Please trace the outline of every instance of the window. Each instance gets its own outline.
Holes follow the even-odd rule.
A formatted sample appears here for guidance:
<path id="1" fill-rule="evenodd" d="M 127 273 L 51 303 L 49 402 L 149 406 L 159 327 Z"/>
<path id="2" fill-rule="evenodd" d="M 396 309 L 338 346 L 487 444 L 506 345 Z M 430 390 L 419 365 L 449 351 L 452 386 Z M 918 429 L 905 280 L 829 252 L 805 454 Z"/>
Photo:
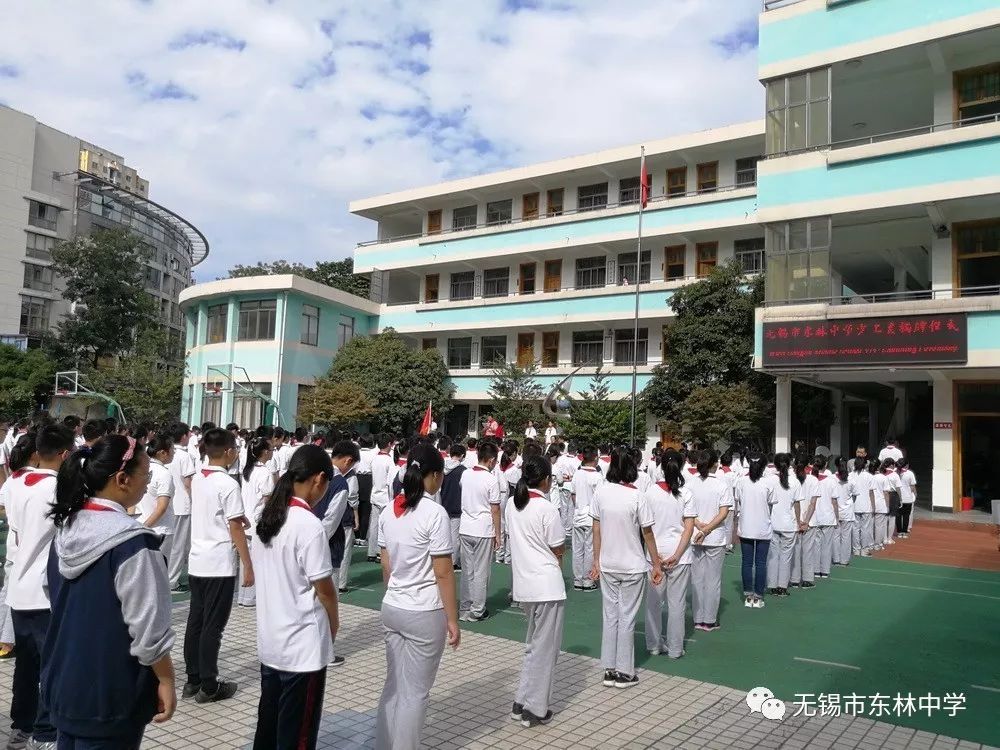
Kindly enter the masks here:
<path id="1" fill-rule="evenodd" d="M 264 340 L 275 339 L 276 299 L 241 302 L 239 306 L 239 320 L 237 341 L 243 341 Z"/>
<path id="2" fill-rule="evenodd" d="M 218 382 L 205 384 L 205 391 L 202 397 L 202 406 L 201 419 L 202 423 L 209 421 L 218 424 L 222 422 L 221 416 L 222 412 L 222 398 L 221 389 L 224 383 Z"/>
<path id="3" fill-rule="evenodd" d="M 697 243 L 696 247 L 697 267 L 697 274 L 698 278 L 708 277 L 717 264 L 717 258 L 718 242 L 709 242 L 707 243 Z"/>
<path id="4" fill-rule="evenodd" d="M 1000 283 L 1000 219 L 987 222 L 979 222 L 953 225 L 953 239 L 958 277 L 956 281 L 959 288 L 969 290 L 962 292 L 962 296 L 972 296 L 984 294 L 994 295 L 1000 292 L 997 288 Z"/>
<path id="5" fill-rule="evenodd" d="M 538 192 L 523 195 L 522 200 L 522 219 L 526 220 L 537 219 L 539 211 L 539 194 Z"/>
<path id="6" fill-rule="evenodd" d="M 554 367 L 558 366 L 559 349 L 559 341 L 560 335 L 558 331 L 543 332 L 542 356 L 541 361 L 541 367 Z"/>
<path id="7" fill-rule="evenodd" d="M 544 292 L 559 292 L 561 288 L 562 263 L 561 259 L 545 261 L 544 268 Z"/>
<path id="8" fill-rule="evenodd" d="M 439 274 L 428 274 L 425 278 L 425 303 L 436 303 L 439 299 Z"/>
<path id="9" fill-rule="evenodd" d="M 631 178 L 624 178 L 619 181 L 619 204 L 628 204 L 640 202 L 640 177 L 635 177 Z"/>
<path id="10" fill-rule="evenodd" d="M 584 211 L 596 210 L 607 207 L 608 197 L 608 182 L 578 187 L 578 211 Z"/>
<path id="11" fill-rule="evenodd" d="M 145 285 L 146 289 L 150 289 L 158 291 L 161 289 L 162 283 L 162 273 L 160 270 L 147 266 L 145 269 Z"/>
<path id="12" fill-rule="evenodd" d="M 437 347 L 437 338 L 422 338 L 422 351 L 435 350 Z"/>
<path id="13" fill-rule="evenodd" d="M 52 291 L 54 278 L 54 273 L 52 268 L 39 265 L 24 263 L 24 288 L 42 291 Z"/>
<path id="14" fill-rule="evenodd" d="M 505 364 L 507 359 L 507 338 L 504 334 L 499 336 L 484 336 L 481 341 L 481 366 L 485 368 L 492 367 L 498 365 Z"/>
<path id="15" fill-rule="evenodd" d="M 614 365 L 633 365 L 636 352 L 634 328 L 614 330 Z M 644 365 L 648 360 L 648 328 L 639 328 L 638 333 L 638 353 L 637 364 Z"/>
<path id="16" fill-rule="evenodd" d="M 510 223 L 512 218 L 512 199 L 497 201 L 487 203 L 487 210 L 486 219 L 487 225 L 496 225 Z"/>
<path id="17" fill-rule="evenodd" d="M 685 278 L 686 274 L 686 245 L 677 245 L 664 247 L 664 252 L 665 278 L 668 280 L 676 280 Z"/>
<path id="18" fill-rule="evenodd" d="M 38 335 L 48 330 L 51 307 L 51 300 L 22 295 L 21 300 L 20 335 Z"/>
<path id="19" fill-rule="evenodd" d="M 687 191 L 687 166 L 684 167 L 674 168 L 667 170 L 667 196 L 670 197 L 684 196 Z"/>
<path id="20" fill-rule="evenodd" d="M 993 118 L 1000 113 L 1000 64 L 983 68 L 959 72 L 955 76 L 955 85 L 959 120 L 963 122 L 974 121 L 980 118 Z"/>
<path id="21" fill-rule="evenodd" d="M 263 424 L 269 404 L 257 394 L 270 398 L 272 384 L 268 382 L 253 382 L 248 384 L 249 388 L 257 393 L 252 393 L 242 389 L 236 389 L 233 395 L 233 421 L 240 425 L 250 426 Z M 218 398 L 218 419 L 214 420 L 217 424 L 221 422 L 221 398 Z M 304 395 L 300 390 L 304 387 L 300 386 L 297 395 L 297 401 Z M 305 386 L 308 390 L 314 386 Z"/>
<path id="22" fill-rule="evenodd" d="M 227 341 L 228 304 L 221 304 L 207 307 L 207 332 L 206 343 L 209 344 L 221 343 Z"/>
<path id="23" fill-rule="evenodd" d="M 564 190 L 561 188 L 547 191 L 547 216 L 557 216 L 562 215 L 564 202 Z"/>
<path id="24" fill-rule="evenodd" d="M 313 346 L 318 346 L 319 338 L 319 327 L 320 311 L 318 307 L 311 305 L 303 304 L 302 308 L 301 333 L 300 339 L 301 343 Z"/>
<path id="25" fill-rule="evenodd" d="M 528 367 L 535 361 L 534 348 L 535 337 L 534 333 L 519 333 L 517 340 L 517 353 L 516 362 L 519 367 Z"/>
<path id="26" fill-rule="evenodd" d="M 771 155 L 827 146 L 830 142 L 830 67 L 766 82 L 766 153 Z"/>
<path id="27" fill-rule="evenodd" d="M 830 257 L 831 239 L 831 218 L 827 216 L 792 221 L 767 226 L 765 231 L 766 253 L 766 267 L 765 296 L 767 301 L 781 301 L 815 299 L 829 299 L 831 292 Z"/>
<path id="28" fill-rule="evenodd" d="M 472 299 L 474 295 L 475 277 L 474 271 L 450 273 L 450 293 L 449 298 L 452 300 L 461 300 Z"/>
<path id="29" fill-rule="evenodd" d="M 740 262 L 744 273 L 749 274 L 762 273 L 765 268 L 765 239 L 762 237 L 752 239 L 736 240 L 734 244 L 734 250 L 736 259 Z"/>
<path id="30" fill-rule="evenodd" d="M 26 242 L 26 256 L 33 258 L 45 260 L 52 260 L 52 251 L 57 243 L 57 239 L 36 233 L 28 232 Z"/>
<path id="31" fill-rule="evenodd" d="M 470 336 L 463 338 L 449 338 L 447 344 L 447 349 L 448 367 L 451 369 L 471 369 L 472 340 Z"/>
<path id="32" fill-rule="evenodd" d="M 509 278 L 510 270 L 507 266 L 502 268 L 488 269 L 484 272 L 483 281 L 483 297 L 502 297 L 507 296 L 509 289 Z"/>
<path id="33" fill-rule="evenodd" d="M 572 362 L 573 366 L 590 365 L 597 365 L 601 363 L 603 358 L 603 334 L 601 330 L 591 331 L 573 332 L 572 337 Z"/>
<path id="34" fill-rule="evenodd" d="M 603 287 L 606 283 L 606 260 L 604 256 L 593 256 L 595 257 L 581 258 L 576 260 L 576 289 L 585 289 Z"/>
<path id="35" fill-rule="evenodd" d="M 437 234 L 441 232 L 442 222 L 442 211 L 439 209 L 428 212 L 427 229 L 427 234 Z"/>
<path id="36" fill-rule="evenodd" d="M 636 252 L 619 254 L 617 263 L 618 269 L 618 277 L 617 281 L 618 285 L 629 284 L 634 284 L 637 278 L 636 267 Z M 651 251 L 643 250 L 641 258 L 641 263 L 639 271 L 639 283 L 649 283 L 650 279 Z"/>
<path id="37" fill-rule="evenodd" d="M 736 186 L 741 187 L 752 186 L 756 184 L 757 174 L 757 163 L 761 157 L 750 157 L 736 160 Z"/>
<path id="38" fill-rule="evenodd" d="M 29 216 L 28 223 L 33 226 L 54 231 L 56 231 L 59 208 L 33 200 L 29 200 Z"/>
<path id="39" fill-rule="evenodd" d="M 339 318 L 337 331 L 338 335 L 338 349 L 341 348 L 354 338 L 355 334 L 355 321 L 354 317 L 341 314 Z"/>
<path id="40" fill-rule="evenodd" d="M 699 193 L 714 192 L 718 186 L 718 162 L 697 164 L 697 188 Z"/>
<path id="41" fill-rule="evenodd" d="M 477 224 L 477 219 L 478 207 L 474 205 L 457 208 L 453 210 L 453 223 L 452 230 L 459 231 L 475 228 Z"/>
<path id="42" fill-rule="evenodd" d="M 528 263 L 520 265 L 519 294 L 533 294 L 536 289 L 536 263 Z"/>

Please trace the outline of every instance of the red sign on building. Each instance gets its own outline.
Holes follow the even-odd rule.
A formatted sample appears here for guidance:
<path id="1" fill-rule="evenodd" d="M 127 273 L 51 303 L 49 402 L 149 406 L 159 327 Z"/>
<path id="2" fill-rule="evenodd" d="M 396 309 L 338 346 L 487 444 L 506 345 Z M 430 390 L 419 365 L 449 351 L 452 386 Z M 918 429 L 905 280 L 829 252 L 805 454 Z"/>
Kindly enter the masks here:
<path id="1" fill-rule="evenodd" d="M 912 315 L 824 320 L 806 320 L 764 324 L 762 358 L 764 367 L 788 368 L 819 365 L 854 366 L 887 365 L 910 366 L 966 363 L 968 355 L 967 334 L 967 321 L 965 313 L 941 315 Z"/>

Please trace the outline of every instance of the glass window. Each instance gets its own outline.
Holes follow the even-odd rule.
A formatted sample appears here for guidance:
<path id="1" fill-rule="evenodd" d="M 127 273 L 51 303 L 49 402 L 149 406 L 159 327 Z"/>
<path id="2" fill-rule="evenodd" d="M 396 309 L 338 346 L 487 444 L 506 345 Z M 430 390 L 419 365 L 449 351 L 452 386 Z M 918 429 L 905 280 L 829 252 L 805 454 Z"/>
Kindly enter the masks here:
<path id="1" fill-rule="evenodd" d="M 757 174 L 757 163 L 761 157 L 750 157 L 736 160 L 736 186 L 741 187 L 752 186 L 756 184 Z"/>
<path id="2" fill-rule="evenodd" d="M 953 225 L 954 244 L 957 267 L 957 281 L 962 296 L 997 295 L 1000 283 L 1000 221 Z"/>
<path id="3" fill-rule="evenodd" d="M 991 120 L 1000 114 L 1000 64 L 984 68 L 956 73 L 956 83 L 959 115 L 959 119 L 964 122 L 980 120 Z"/>
<path id="4" fill-rule="evenodd" d="M 578 211 L 584 211 L 595 210 L 607 207 L 608 197 L 608 182 L 578 187 Z"/>
<path id="5" fill-rule="evenodd" d="M 453 209 L 453 231 L 460 231 L 475 228 L 477 224 L 477 219 L 478 207 L 474 205 Z"/>
<path id="6" fill-rule="evenodd" d="M 437 338 L 423 338 L 421 347 L 423 351 L 433 350 L 437 349 Z"/>
<path id="7" fill-rule="evenodd" d="M 767 226 L 765 230 L 765 296 L 768 301 L 810 300 L 828 299 L 831 293 L 830 259 L 831 225 L 830 217 L 816 217 Z"/>
<path id="8" fill-rule="evenodd" d="M 533 262 L 520 265 L 519 294 L 534 294 L 536 286 L 536 263 Z"/>
<path id="9" fill-rule="evenodd" d="M 162 288 L 162 273 L 160 270 L 147 266 L 145 270 L 145 288 L 158 291 Z"/>
<path id="10" fill-rule="evenodd" d="M 640 177 L 634 177 L 630 178 L 624 178 L 619 181 L 619 204 L 626 204 L 637 203 L 640 199 Z"/>
<path id="11" fill-rule="evenodd" d="M 448 367 L 451 369 L 471 369 L 472 340 L 470 336 L 462 338 L 449 338 L 447 344 L 447 349 Z"/>
<path id="12" fill-rule="evenodd" d="M 35 233 L 28 232 L 26 242 L 26 256 L 33 258 L 45 260 L 52 260 L 52 252 L 58 240 L 55 238 Z"/>
<path id="13" fill-rule="evenodd" d="M 275 335 L 276 303 L 275 299 L 240 302 L 239 308 L 238 341 L 267 340 L 274 339 Z"/>
<path id="14" fill-rule="evenodd" d="M 559 343 L 560 335 L 558 331 L 548 331 L 543 333 L 542 356 L 541 363 L 542 367 L 554 367 L 558 366 L 559 349 Z"/>
<path id="15" fill-rule="evenodd" d="M 769 155 L 824 147 L 830 145 L 830 68 L 823 68 L 806 73 L 767 82 L 766 150 Z"/>
<path id="16" fill-rule="evenodd" d="M 439 274 L 428 274 L 425 278 L 425 303 L 436 303 L 439 299 Z"/>
<path id="17" fill-rule="evenodd" d="M 221 304 L 207 307 L 207 333 L 206 344 L 212 344 L 225 342 L 227 338 L 228 304 Z"/>
<path id="18" fill-rule="evenodd" d="M 450 273 L 450 293 L 449 298 L 452 300 L 461 300 L 472 299 L 474 295 L 475 275 L 474 271 Z"/>
<path id="19" fill-rule="evenodd" d="M 572 334 L 572 362 L 573 366 L 588 365 L 596 365 L 601 363 L 603 358 L 603 333 L 600 329 L 592 331 L 577 331 Z"/>
<path id="20" fill-rule="evenodd" d="M 481 343 L 481 367 L 488 368 L 505 363 L 507 359 L 507 338 L 504 334 L 497 336 L 483 336 Z"/>
<path id="21" fill-rule="evenodd" d="M 703 278 L 709 276 L 717 264 L 718 246 L 718 242 L 696 243 L 697 267 L 697 274 L 698 278 Z"/>
<path id="22" fill-rule="evenodd" d="M 564 190 L 561 188 L 547 191 L 547 216 L 557 216 L 562 215 L 563 211 L 564 197 Z"/>
<path id="23" fill-rule="evenodd" d="M 668 280 L 676 280 L 683 279 L 686 274 L 686 253 L 687 249 L 686 245 L 677 245 L 664 247 L 664 252 L 665 278 Z"/>
<path id="24" fill-rule="evenodd" d="M 606 283 L 606 260 L 604 256 L 593 256 L 595 257 L 582 258 L 576 260 L 576 289 L 583 289 L 603 287 Z"/>
<path id="25" fill-rule="evenodd" d="M 636 280 L 636 259 L 637 255 L 634 251 L 630 253 L 619 253 L 617 262 L 618 272 L 618 277 L 617 281 L 618 285 L 630 284 L 634 284 Z M 651 251 L 643 250 L 639 273 L 639 282 L 644 284 L 650 282 Z"/>
<path id="26" fill-rule="evenodd" d="M 201 419 L 202 423 L 210 421 L 216 424 L 222 423 L 222 396 L 221 389 L 223 386 L 222 382 L 205 383 L 205 390 L 202 397 L 202 408 Z"/>
<path id="27" fill-rule="evenodd" d="M 763 237 L 757 238 L 738 240 L 734 241 L 734 250 L 736 259 L 741 263 L 744 273 L 749 274 L 760 273 L 764 271 L 765 267 L 765 239 Z"/>
<path id="28" fill-rule="evenodd" d="M 635 328 L 616 329 L 614 336 L 614 365 L 630 365 L 634 363 L 636 349 L 635 342 Z M 648 328 L 639 328 L 638 333 L 638 364 L 643 365 L 648 362 Z"/>
<path id="29" fill-rule="evenodd" d="M 667 170 L 667 196 L 681 197 L 685 195 L 687 191 L 687 187 L 686 183 L 687 177 L 687 166 L 684 167 L 674 168 Z"/>
<path id="30" fill-rule="evenodd" d="M 34 200 L 29 200 L 29 218 L 28 223 L 33 226 L 54 231 L 56 230 L 59 210 L 57 207 L 39 202 Z"/>
<path id="31" fill-rule="evenodd" d="M 697 164 L 697 187 L 699 193 L 714 192 L 718 187 L 718 162 L 713 162 L 709 163 Z"/>
<path id="32" fill-rule="evenodd" d="M 52 291 L 54 279 L 54 273 L 51 267 L 25 263 L 24 266 L 24 281 L 23 286 L 26 288 L 41 291 Z"/>
<path id="33" fill-rule="evenodd" d="M 235 388 L 233 396 L 233 422 L 241 426 L 251 427 L 263 424 L 268 404 L 256 393 L 247 391 L 243 388 Z M 272 386 L 270 382 L 254 382 L 246 385 L 251 389 L 270 399 Z M 300 391 L 298 398 L 302 396 L 301 390 L 303 386 L 299 386 Z M 305 386 L 308 390 L 314 386 Z"/>
<path id="34" fill-rule="evenodd" d="M 355 319 L 351 316 L 341 314 L 338 323 L 338 348 L 343 347 L 355 337 Z"/>
<path id="35" fill-rule="evenodd" d="M 314 305 L 303 304 L 302 308 L 301 335 L 300 339 L 301 343 L 313 346 L 318 346 L 319 340 L 319 330 L 320 309 Z"/>
<path id="36" fill-rule="evenodd" d="M 487 203 L 487 225 L 494 225 L 510 223 L 512 218 L 512 199 L 496 201 Z"/>
<path id="37" fill-rule="evenodd" d="M 23 295 L 21 298 L 20 335 L 38 335 L 48 330 L 51 307 L 51 300 Z"/>
<path id="38" fill-rule="evenodd" d="M 483 283 L 483 297 L 502 297 L 507 296 L 509 289 L 509 276 L 510 270 L 507 266 L 503 268 L 488 269 L 484 272 Z"/>

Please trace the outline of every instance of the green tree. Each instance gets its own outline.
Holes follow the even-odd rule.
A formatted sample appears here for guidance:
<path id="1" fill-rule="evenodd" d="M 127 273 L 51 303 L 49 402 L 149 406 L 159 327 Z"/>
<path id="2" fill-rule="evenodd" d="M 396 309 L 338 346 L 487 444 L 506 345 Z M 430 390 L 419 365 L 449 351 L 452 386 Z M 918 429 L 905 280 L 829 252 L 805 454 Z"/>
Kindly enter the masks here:
<path id="1" fill-rule="evenodd" d="M 316 379 L 314 387 L 303 397 L 296 419 L 297 423 L 308 426 L 314 424 L 335 428 L 345 428 L 352 427 L 368 419 L 375 410 L 373 405 L 362 387 L 351 381 L 336 381 L 328 376 Z"/>
<path id="2" fill-rule="evenodd" d="M 69 357 L 90 362 L 96 366 L 100 359 L 125 354 L 132 349 L 137 339 L 158 326 L 156 302 L 145 290 L 145 270 L 148 252 L 135 234 L 123 229 L 101 229 L 88 236 L 61 243 L 53 251 L 54 270 L 66 284 L 62 296 L 76 308 L 57 325 L 56 335 L 61 349 Z"/>
<path id="3" fill-rule="evenodd" d="M 375 409 L 369 422 L 374 430 L 407 434 L 419 427 L 428 402 L 432 400 L 435 413 L 444 413 L 450 410 L 454 387 L 448 376 L 447 367 L 437 351 L 411 349 L 391 327 L 376 336 L 354 338 L 339 351 L 331 365 L 329 376 L 334 382 L 351 382 L 359 385 Z"/>
<path id="4" fill-rule="evenodd" d="M 537 379 L 538 365 L 534 362 L 522 367 L 515 363 L 498 360 L 492 372 L 488 393 L 492 401 L 491 413 L 507 432 L 513 435 L 520 434 L 525 428 L 528 420 L 537 420 L 539 410 L 538 403 L 545 395 L 542 386 Z"/>
<path id="5" fill-rule="evenodd" d="M 41 349 L 31 349 L 25 352 L 8 345 L 0 345 L 0 419 L 7 421 L 23 418 L 32 415 L 40 404 L 44 402 L 53 390 L 56 363 Z"/>
<path id="6" fill-rule="evenodd" d="M 727 385 L 717 384 L 696 387 L 685 399 L 678 417 L 679 421 L 670 423 L 676 433 L 700 443 L 711 444 L 719 442 L 730 443 L 756 434 L 760 424 L 767 418 L 758 395 L 747 382 Z"/>
<path id="7" fill-rule="evenodd" d="M 828 438 L 830 428 L 836 420 L 836 413 L 830 390 L 814 387 L 793 381 L 791 399 L 795 406 L 792 416 L 794 437 L 804 437 L 807 450 L 811 452 L 817 438 L 825 442 Z"/>
<path id="8" fill-rule="evenodd" d="M 693 437 L 684 431 L 693 424 L 693 413 L 708 417 L 700 409 L 710 396 L 702 389 L 715 389 L 715 403 L 725 404 L 725 396 L 734 394 L 729 388 L 743 383 L 756 398 L 755 419 L 751 425 L 735 417 L 729 427 L 717 426 L 710 431 L 760 443 L 773 431 L 774 382 L 770 376 L 752 370 L 755 308 L 763 302 L 763 277 L 746 278 L 738 261 L 715 268 L 709 277 L 675 291 L 669 302 L 676 318 L 664 328 L 664 350 L 668 361 L 654 369 L 652 379 L 642 393 L 649 408 L 677 438 Z M 697 389 L 698 395 L 693 402 L 687 403 Z M 727 410 L 722 413 L 736 415 L 736 410 Z"/>
<path id="9" fill-rule="evenodd" d="M 608 375 L 599 368 L 592 377 L 587 390 L 578 392 L 579 399 L 571 399 L 570 419 L 562 424 L 562 434 L 569 441 L 578 446 L 620 445 L 629 443 L 631 428 L 631 398 L 612 399 Z M 644 433 L 645 413 L 641 403 L 637 411 L 637 432 L 640 437 Z"/>
<path id="10" fill-rule="evenodd" d="M 318 261 L 314 267 L 296 262 L 292 263 L 282 260 L 270 262 L 259 262 L 253 265 L 237 265 L 229 270 L 229 278 L 236 278 L 252 276 L 293 274 L 365 298 L 369 297 L 370 279 L 368 275 L 353 273 L 353 258 L 346 258 L 338 261 Z"/>
<path id="11" fill-rule="evenodd" d="M 130 423 L 150 422 L 165 424 L 175 421 L 181 410 L 181 404 L 184 373 L 183 369 L 163 362 L 157 336 L 146 339 L 133 351 L 117 357 L 114 363 L 104 363 L 84 371 L 89 385 L 94 391 L 111 397 L 120 405 Z"/>

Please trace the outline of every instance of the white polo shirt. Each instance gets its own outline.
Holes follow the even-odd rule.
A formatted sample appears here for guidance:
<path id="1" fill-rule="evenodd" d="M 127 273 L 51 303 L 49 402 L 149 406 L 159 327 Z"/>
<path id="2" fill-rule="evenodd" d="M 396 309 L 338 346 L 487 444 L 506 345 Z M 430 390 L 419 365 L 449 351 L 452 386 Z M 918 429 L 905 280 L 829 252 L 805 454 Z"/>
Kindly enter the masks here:
<path id="1" fill-rule="evenodd" d="M 478 453 L 477 449 L 468 449 L 465 457 L 463 460 L 463 464 L 469 469 L 471 469 L 478 465 Z"/>
<path id="2" fill-rule="evenodd" d="M 684 519 L 697 517 L 697 513 L 690 490 L 685 487 L 681 488 L 677 496 L 668 490 L 666 483 L 654 483 L 644 493 L 654 519 L 653 528 L 658 553 L 661 558 L 672 556 L 677 549 L 684 531 Z M 693 562 L 693 550 L 690 543 L 677 564 L 689 564 Z"/>
<path id="3" fill-rule="evenodd" d="M 189 575 L 201 577 L 228 577 L 237 575 L 237 560 L 228 524 L 229 520 L 243 517 L 244 511 L 239 485 L 227 472 L 225 467 L 208 466 L 201 469 L 192 479 L 191 524 L 191 547 L 189 555 Z"/>
<path id="4" fill-rule="evenodd" d="M 833 501 L 838 491 L 839 480 L 832 475 L 818 477 L 820 493 L 814 517 L 817 526 L 823 527 L 836 526 L 838 518 L 833 505 Z"/>
<path id="5" fill-rule="evenodd" d="M 241 487 L 241 497 L 245 516 L 254 526 L 259 519 L 263 508 L 263 498 L 270 495 L 274 488 L 274 482 L 273 475 L 267 466 L 261 463 L 257 463 L 252 470 L 249 479 L 245 480 Z"/>
<path id="6" fill-rule="evenodd" d="M 819 483 L 819 479 L 814 474 L 808 473 L 801 485 L 800 495 L 801 509 L 801 516 L 804 520 L 812 507 L 813 512 L 808 524 L 809 528 L 813 528 L 818 525 L 816 516 L 819 500 L 813 501 L 814 498 L 819 498 L 822 491 Z"/>
<path id="7" fill-rule="evenodd" d="M 628 574 L 648 572 L 648 565 L 641 542 L 641 529 L 653 526 L 655 521 L 647 499 L 634 485 L 605 482 L 598 487 L 590 504 L 590 516 L 600 522 L 601 548 L 599 565 L 601 572 Z"/>
<path id="8" fill-rule="evenodd" d="M 855 514 L 874 513 L 871 496 L 872 491 L 876 489 L 873 475 L 865 469 L 852 475 L 853 479 L 851 483 L 852 493 L 855 499 L 854 504 L 854 510 Z"/>
<path id="9" fill-rule="evenodd" d="M 891 487 L 887 473 L 880 472 L 871 476 L 872 480 L 875 498 L 875 514 L 888 514 L 888 500 L 885 493 L 890 491 Z"/>
<path id="10" fill-rule="evenodd" d="M 136 518 L 140 523 L 144 523 L 146 519 L 155 512 L 158 497 L 165 496 L 171 499 L 165 511 L 158 521 L 155 530 L 162 534 L 169 535 L 173 534 L 175 523 L 175 517 L 172 507 L 172 501 L 175 491 L 173 479 L 170 471 L 163 463 L 156 459 L 150 459 L 150 479 L 143 497 L 140 501 Z"/>
<path id="11" fill-rule="evenodd" d="M 519 511 L 513 501 L 507 503 L 504 521 L 510 540 L 512 568 L 512 588 L 514 600 L 522 602 L 541 602 L 566 600 L 565 585 L 558 560 L 552 550 L 565 544 L 565 533 L 558 510 L 546 498 L 543 492 L 529 489 L 529 499 L 527 505 Z"/>
<path id="12" fill-rule="evenodd" d="M 855 519 L 854 500 L 851 493 L 852 485 L 850 481 L 841 481 L 836 477 L 838 521 L 852 521 Z"/>
<path id="13" fill-rule="evenodd" d="M 470 537 L 489 538 L 495 535 L 491 506 L 500 504 L 499 486 L 492 471 L 479 464 L 461 474 L 460 482 L 462 501 L 462 512 L 459 528 L 459 533 Z"/>
<path id="14" fill-rule="evenodd" d="M 6 511 L 10 528 L 17 537 L 17 554 L 14 558 L 8 586 L 7 602 L 11 609 L 22 611 L 50 609 L 50 605 L 47 593 L 47 566 L 50 547 L 56 531 L 53 521 L 47 517 L 56 496 L 56 471 L 48 469 L 33 469 L 14 481 L 6 502 Z"/>
<path id="15" fill-rule="evenodd" d="M 372 488 L 370 500 L 372 505 L 379 508 L 385 507 L 389 503 L 392 479 L 394 478 L 396 469 L 394 461 L 388 452 L 379 451 L 373 458 L 371 467 L 372 479 Z"/>
<path id="16" fill-rule="evenodd" d="M 12 488 L 16 485 L 21 483 L 24 475 L 30 472 L 30 468 L 24 468 L 12 473 L 10 477 L 0 487 L 0 508 L 6 508 L 9 501 Z M 4 564 L 4 569 L 8 571 L 11 569 L 17 550 L 16 534 L 8 532 L 6 543 L 6 560 Z M 7 601 L 0 597 L 0 606 L 4 605 Z"/>
<path id="17" fill-rule="evenodd" d="M 251 556 L 255 577 L 258 656 L 261 663 L 278 670 L 297 673 L 317 671 L 324 668 L 334 657 L 328 614 L 316 594 L 312 583 L 331 577 L 333 571 L 328 542 L 322 525 L 305 502 L 296 498 L 290 503 L 285 523 L 266 546 L 256 535 L 251 543 Z"/>
<path id="18" fill-rule="evenodd" d="M 752 540 L 770 540 L 772 532 L 771 507 L 776 501 L 772 482 L 762 476 L 758 481 L 754 482 L 747 476 L 739 477 L 735 485 L 735 497 L 739 511 L 737 526 L 737 533 L 739 537 Z"/>
<path id="19" fill-rule="evenodd" d="M 787 478 L 788 484 L 788 489 L 783 488 L 776 470 L 771 476 L 766 476 L 766 469 L 764 480 L 770 482 L 774 499 L 771 517 L 772 530 L 776 532 L 790 533 L 798 530 L 794 509 L 794 503 L 798 501 L 800 493 L 800 484 L 797 478 L 790 471 Z"/>
<path id="20" fill-rule="evenodd" d="M 175 445 L 174 456 L 168 467 L 173 481 L 174 489 L 172 504 L 172 509 L 175 516 L 186 516 L 191 514 L 191 498 L 183 480 L 188 477 L 193 477 L 196 472 L 196 465 L 190 454 L 183 446 Z"/>
<path id="21" fill-rule="evenodd" d="M 291 458 L 298 446 L 293 446 L 288 443 L 284 443 L 278 450 L 274 452 L 274 458 L 277 469 L 276 473 L 280 476 L 287 472 Z"/>
<path id="22" fill-rule="evenodd" d="M 381 513 L 378 520 L 379 547 L 388 550 L 390 575 L 382 603 L 408 611 L 430 611 L 444 608 L 433 569 L 432 556 L 451 555 L 453 550 L 449 521 L 446 511 L 426 492 L 416 507 L 397 515 L 394 502 Z"/>
<path id="23" fill-rule="evenodd" d="M 692 476 L 686 477 L 686 486 L 692 494 L 698 519 L 704 523 L 708 523 L 718 515 L 720 509 L 724 507 L 732 508 L 733 503 L 732 494 L 726 482 L 713 475 L 703 478 L 697 472 Z M 700 542 L 705 547 L 724 546 L 728 543 L 726 536 L 725 523 L 721 524 Z M 696 528 L 695 537 L 698 532 Z"/>
<path id="24" fill-rule="evenodd" d="M 915 502 L 915 497 L 914 488 L 917 483 L 914 473 L 909 469 L 907 469 L 899 474 L 901 485 L 901 502 L 907 504 L 911 504 Z"/>
<path id="25" fill-rule="evenodd" d="M 588 466 L 581 466 L 574 474 L 571 485 L 574 496 L 574 504 L 573 527 L 588 528 L 592 527 L 593 520 L 590 514 L 590 507 L 597 489 L 604 481 L 604 476 L 596 467 Z"/>

